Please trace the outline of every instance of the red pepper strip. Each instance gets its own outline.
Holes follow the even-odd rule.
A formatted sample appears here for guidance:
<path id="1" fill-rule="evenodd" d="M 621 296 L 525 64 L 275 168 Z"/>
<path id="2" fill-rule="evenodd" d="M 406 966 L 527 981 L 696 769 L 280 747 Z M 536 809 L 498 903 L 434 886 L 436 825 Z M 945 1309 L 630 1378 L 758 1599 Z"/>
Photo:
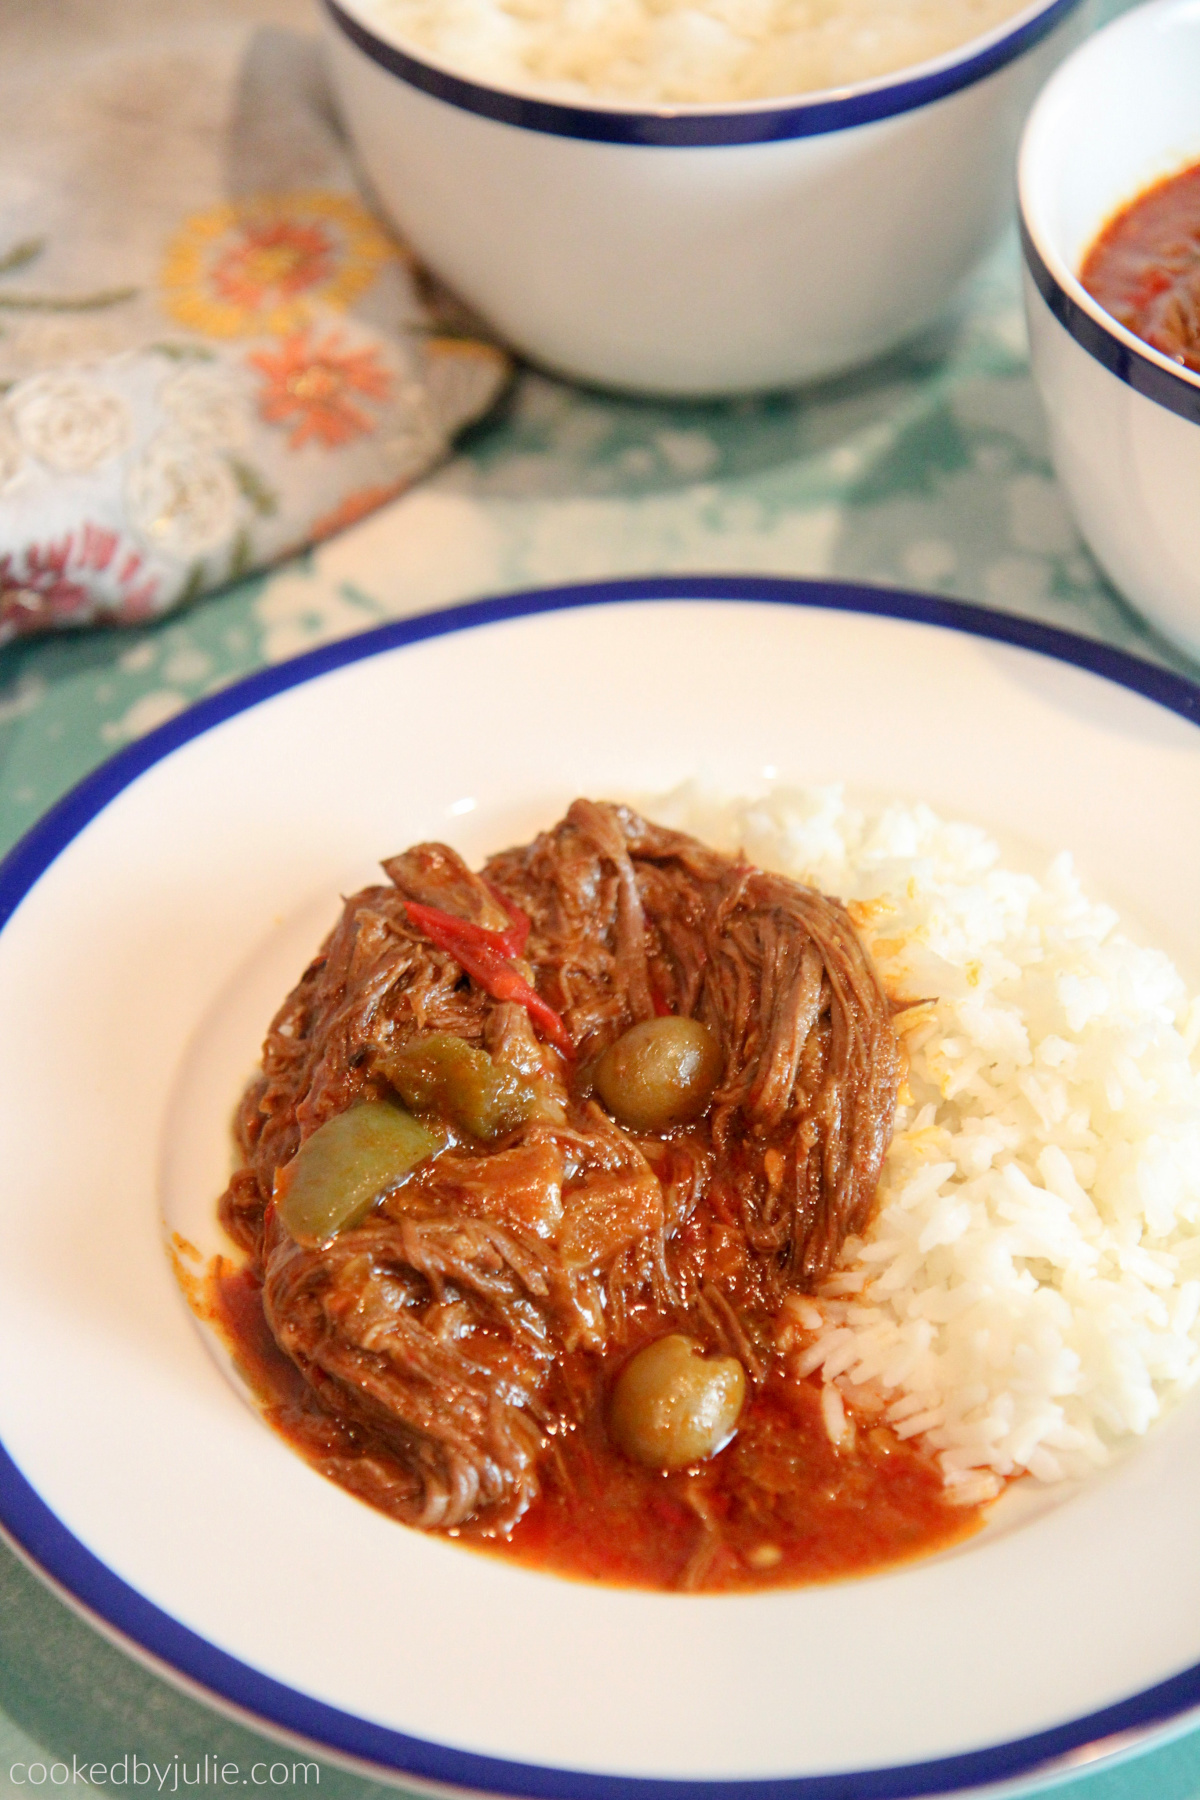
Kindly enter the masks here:
<path id="1" fill-rule="evenodd" d="M 508 916 L 512 925 L 507 932 L 495 935 L 505 941 L 507 955 L 518 960 L 524 953 L 531 930 L 531 922 L 528 915 L 505 895 L 501 890 L 489 882 L 485 882 L 488 891 Z"/>
<path id="2" fill-rule="evenodd" d="M 413 910 L 442 919 L 447 930 L 452 930 L 462 944 L 483 949 L 493 949 L 505 958 L 516 959 L 523 955 L 532 925 L 527 915 L 490 884 L 485 885 L 512 922 L 504 932 L 484 927 L 438 908 L 424 906 L 420 903 L 406 903 L 407 910 L 422 929 L 426 929 Z"/>
<path id="3" fill-rule="evenodd" d="M 438 908 L 406 900 L 405 907 L 411 921 L 444 948 L 452 948 L 457 944 L 506 957 L 512 954 L 509 945 L 509 933 L 492 930 Z"/>
<path id="4" fill-rule="evenodd" d="M 574 1047 L 561 1016 L 545 1002 L 515 968 L 500 946 L 508 934 L 491 932 L 437 908 L 406 901 L 405 907 L 411 921 L 436 945 L 453 955 L 465 971 L 475 979 L 495 998 L 522 1005 L 547 1038 L 569 1058 L 574 1056 Z"/>

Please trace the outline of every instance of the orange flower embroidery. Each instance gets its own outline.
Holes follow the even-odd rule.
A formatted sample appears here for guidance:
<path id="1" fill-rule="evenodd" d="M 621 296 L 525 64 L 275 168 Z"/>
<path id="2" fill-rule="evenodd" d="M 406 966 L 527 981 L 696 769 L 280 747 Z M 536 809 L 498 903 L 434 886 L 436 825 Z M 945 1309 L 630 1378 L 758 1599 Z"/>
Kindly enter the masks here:
<path id="1" fill-rule="evenodd" d="M 371 486 L 353 491 L 329 512 L 316 519 L 311 526 L 311 538 L 320 541 L 354 524 L 402 492 L 406 484 L 399 482 Z"/>
<path id="2" fill-rule="evenodd" d="M 312 440 L 333 449 L 375 429 L 375 420 L 355 401 L 354 395 L 385 402 L 391 395 L 392 379 L 375 349 L 342 350 L 342 333 L 332 331 L 321 342 L 310 342 L 310 333 L 305 331 L 288 338 L 277 351 L 263 350 L 250 355 L 247 362 L 267 379 L 257 398 L 260 415 L 266 422 L 290 427 L 289 446 L 296 450 Z"/>
<path id="3" fill-rule="evenodd" d="M 210 278 L 217 295 L 233 305 L 257 313 L 331 280 L 337 264 L 337 247 L 329 231 L 320 224 L 286 219 L 249 220 L 242 224 L 239 236 L 213 261 Z"/>
<path id="4" fill-rule="evenodd" d="M 372 285 L 383 267 L 400 259 L 402 252 L 358 201 L 335 192 L 307 191 L 255 195 L 189 216 L 167 246 L 161 277 L 164 303 L 171 316 L 192 330 L 218 337 L 273 335 L 284 337 L 312 324 L 315 308 L 343 310 Z"/>

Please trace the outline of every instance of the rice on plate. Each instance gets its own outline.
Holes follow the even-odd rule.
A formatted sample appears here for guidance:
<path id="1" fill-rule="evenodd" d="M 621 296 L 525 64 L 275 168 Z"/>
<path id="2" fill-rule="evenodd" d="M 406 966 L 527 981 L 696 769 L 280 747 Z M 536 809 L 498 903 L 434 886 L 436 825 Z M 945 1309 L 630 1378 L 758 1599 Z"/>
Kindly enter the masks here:
<path id="1" fill-rule="evenodd" d="M 574 99 L 644 105 L 736 102 L 811 92 L 869 81 L 931 60 L 995 29 L 1022 9 L 1021 0 L 755 0 L 457 0 L 375 0 L 372 10 L 379 25 L 481 81 Z"/>
<path id="2" fill-rule="evenodd" d="M 1040 879 L 1004 863 L 999 845 L 978 825 L 944 821 L 927 804 L 852 805 L 838 788 L 774 791 L 760 800 L 726 799 L 692 783 L 645 808 L 655 818 L 845 900 L 900 1011 L 895 1022 L 909 1065 L 870 1230 L 845 1244 L 841 1264 L 816 1295 L 786 1300 L 780 1328 L 793 1376 L 821 1375 L 825 1423 L 835 1442 L 878 1421 L 936 1455 L 950 1497 L 968 1506 L 997 1497 L 1008 1478 L 1026 1475 L 1045 1485 L 1088 1474 L 1138 1437 L 1200 1376 L 1200 1005 L 1164 952 L 1134 942 L 1112 907 L 1087 895 L 1068 852 L 1056 855 Z"/>

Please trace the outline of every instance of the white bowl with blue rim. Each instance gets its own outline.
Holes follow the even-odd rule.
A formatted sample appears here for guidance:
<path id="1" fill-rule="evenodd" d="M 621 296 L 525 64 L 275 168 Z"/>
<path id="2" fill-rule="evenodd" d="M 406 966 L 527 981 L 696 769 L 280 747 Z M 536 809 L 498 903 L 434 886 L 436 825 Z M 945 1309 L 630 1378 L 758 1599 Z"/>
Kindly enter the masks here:
<path id="1" fill-rule="evenodd" d="M 930 322 L 1000 231 L 1011 210 L 1012 158 L 1026 107 L 1066 45 L 1081 0 L 1033 0 L 999 28 L 938 58 L 878 80 L 799 97 L 707 106 L 572 105 L 468 78 L 399 37 L 369 0 L 326 0 L 334 74 L 344 119 L 381 202 L 420 255 L 519 351 L 568 376 L 631 389 L 696 396 L 767 389 L 833 374 L 884 352 Z"/>
<path id="2" fill-rule="evenodd" d="M 1159 180 L 1200 161 L 1200 5 L 1196 0 L 1151 0 L 1098 33 L 1061 66 L 1036 103 L 1024 134 L 1019 161 L 1019 192 L 1032 363 L 1046 412 L 1056 469 L 1083 535 L 1114 584 L 1167 636 L 1200 657 L 1200 376 L 1145 343 L 1111 317 L 1083 287 L 1077 273 L 1091 244 L 1116 211 Z"/>

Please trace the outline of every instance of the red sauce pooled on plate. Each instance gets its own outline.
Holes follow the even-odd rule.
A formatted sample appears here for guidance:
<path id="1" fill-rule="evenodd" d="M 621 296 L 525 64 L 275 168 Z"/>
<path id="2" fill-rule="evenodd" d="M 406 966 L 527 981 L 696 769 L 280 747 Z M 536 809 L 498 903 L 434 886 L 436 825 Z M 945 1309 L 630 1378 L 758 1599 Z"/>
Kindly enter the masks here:
<path id="1" fill-rule="evenodd" d="M 1079 275 L 1084 287 L 1114 319 L 1154 348 L 1193 371 L 1200 372 L 1200 168 L 1200 163 L 1154 185 L 1115 215 L 1089 249 Z"/>
<path id="2" fill-rule="evenodd" d="M 704 1465 L 663 1475 L 635 1464 L 613 1449 L 603 1422 L 607 1391 L 581 1356 L 574 1374 L 589 1394 L 580 1425 L 557 1439 L 545 1461 L 540 1497 L 506 1537 L 487 1536 L 469 1524 L 447 1534 L 475 1549 L 568 1578 L 660 1590 L 722 1592 L 798 1585 L 860 1575 L 935 1552 L 973 1535 L 984 1522 L 983 1508 L 950 1506 L 933 1461 L 884 1426 L 859 1431 L 852 1450 L 834 1448 L 823 1421 L 819 1385 L 778 1371 L 747 1401 L 734 1442 Z M 272 1426 L 317 1469 L 369 1503 L 382 1504 L 370 1474 L 382 1449 L 360 1430 L 322 1409 L 312 1388 L 275 1343 L 263 1315 L 260 1285 L 252 1273 L 216 1259 L 199 1311 L 217 1328 Z"/>

